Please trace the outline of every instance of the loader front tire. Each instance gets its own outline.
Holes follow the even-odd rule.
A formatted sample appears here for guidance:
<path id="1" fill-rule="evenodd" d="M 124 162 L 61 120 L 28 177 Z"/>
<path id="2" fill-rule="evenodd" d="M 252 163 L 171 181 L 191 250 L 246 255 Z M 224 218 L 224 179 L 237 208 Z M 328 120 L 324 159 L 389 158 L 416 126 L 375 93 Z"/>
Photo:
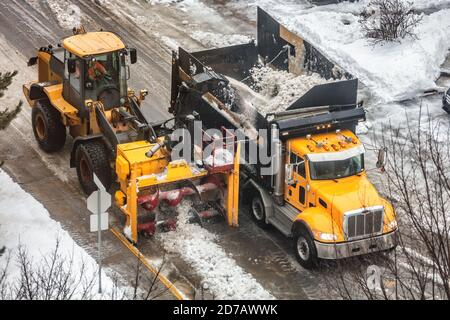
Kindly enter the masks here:
<path id="1" fill-rule="evenodd" d="M 75 162 L 78 178 L 82 189 L 88 196 L 98 189 L 94 182 L 93 173 L 95 173 L 101 181 L 106 189 L 107 190 L 111 187 L 112 181 L 112 176 L 108 153 L 103 142 L 101 141 L 89 141 L 78 145 L 75 156 Z"/>
<path id="2" fill-rule="evenodd" d="M 60 113 L 52 106 L 48 103 L 37 102 L 35 106 L 32 109 L 32 125 L 35 138 L 41 149 L 48 153 L 59 151 L 64 146 L 66 139 L 66 129 L 61 120 Z"/>

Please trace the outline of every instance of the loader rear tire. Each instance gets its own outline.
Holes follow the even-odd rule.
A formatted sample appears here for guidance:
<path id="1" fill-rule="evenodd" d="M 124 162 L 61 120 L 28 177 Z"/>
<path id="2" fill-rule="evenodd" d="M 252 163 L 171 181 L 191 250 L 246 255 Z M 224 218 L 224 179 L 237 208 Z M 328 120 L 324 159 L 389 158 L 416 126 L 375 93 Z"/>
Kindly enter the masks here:
<path id="1" fill-rule="evenodd" d="M 64 146 L 66 139 L 66 129 L 61 120 L 61 115 L 56 109 L 47 102 L 37 102 L 35 106 L 32 109 L 32 125 L 35 138 L 41 149 L 48 153 L 59 151 Z"/>
<path id="2" fill-rule="evenodd" d="M 109 190 L 112 183 L 112 177 L 110 163 L 108 153 L 103 142 L 98 140 L 96 141 L 90 141 L 78 145 L 75 156 L 75 163 L 78 177 L 81 187 L 88 196 L 98 189 L 94 182 L 93 173 L 95 173 L 101 181 L 106 189 Z"/>

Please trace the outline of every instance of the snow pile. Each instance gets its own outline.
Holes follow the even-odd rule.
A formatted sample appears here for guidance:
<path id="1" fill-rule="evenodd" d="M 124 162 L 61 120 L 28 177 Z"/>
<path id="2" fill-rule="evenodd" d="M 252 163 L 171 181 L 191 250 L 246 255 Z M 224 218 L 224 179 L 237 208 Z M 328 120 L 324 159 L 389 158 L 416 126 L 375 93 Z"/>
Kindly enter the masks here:
<path id="1" fill-rule="evenodd" d="M 234 160 L 233 154 L 228 150 L 226 149 L 221 148 L 219 149 L 215 149 L 212 154 L 207 157 L 204 161 L 205 164 L 211 167 L 229 165 L 229 164 L 233 164 Z"/>
<path id="2" fill-rule="evenodd" d="M 332 10 L 340 5 L 327 6 L 327 11 L 312 10 L 297 14 L 281 4 L 272 8 L 264 8 L 290 30 L 297 33 L 316 46 L 332 60 L 362 81 L 377 97 L 379 102 L 401 101 L 415 97 L 425 91 L 436 87 L 435 80 L 440 76 L 440 66 L 448 53 L 450 46 L 450 9 L 441 10 L 428 15 L 424 15 L 421 23 L 416 30 L 419 39 L 405 39 L 400 43 L 377 45 L 370 44 L 361 31 L 357 13 Z"/>
<path id="3" fill-rule="evenodd" d="M 313 87 L 322 84 L 329 82 L 319 75 L 314 73 L 307 75 L 297 75 L 281 70 L 275 70 L 269 67 L 264 66 L 262 67 L 256 67 L 251 70 L 251 77 L 253 81 L 251 88 L 243 83 L 229 77 L 231 87 L 235 90 L 236 101 L 250 119 L 251 117 L 251 110 L 255 109 L 264 116 L 268 113 L 283 111 Z"/>
<path id="4" fill-rule="evenodd" d="M 245 44 L 251 42 L 253 39 L 249 36 L 237 34 L 225 34 L 210 32 L 198 31 L 194 31 L 191 37 L 198 41 L 203 45 L 208 48 L 217 48 L 230 46 L 240 44 Z"/>
<path id="5" fill-rule="evenodd" d="M 5 246 L 7 251 L 0 259 L 0 270 L 6 268 L 8 251 L 12 259 L 8 267 L 8 280 L 14 282 L 20 277 L 21 271 L 14 258 L 19 246 L 23 246 L 31 259 L 35 262 L 40 261 L 44 258 L 49 258 L 56 246 L 56 241 L 59 240 L 59 253 L 69 266 L 69 260 L 73 260 L 72 274 L 77 276 L 84 270 L 85 281 L 90 281 L 96 275 L 98 266 L 96 262 L 85 250 L 78 246 L 66 231 L 62 229 L 59 223 L 51 219 L 47 210 L 37 201 L 10 178 L 4 171 L 0 169 L 0 246 Z M 103 273 L 102 278 L 102 286 L 106 295 L 112 292 L 114 285 L 112 280 Z M 91 289 L 91 295 L 96 299 L 105 297 L 97 293 L 98 288 L 95 279 Z M 72 299 L 82 299 L 81 292 L 76 291 Z M 33 264 L 33 268 L 38 268 L 37 264 Z M 70 270 L 68 266 L 66 273 Z"/>
<path id="6" fill-rule="evenodd" d="M 62 28 L 67 29 L 72 29 L 81 25 L 82 14 L 81 9 L 77 6 L 71 3 L 66 0 L 61 1 L 59 0 L 47 0 L 48 5 L 53 12 L 56 16 L 59 24 Z"/>
<path id="7" fill-rule="evenodd" d="M 165 36 L 161 36 L 157 33 L 156 35 L 160 37 L 161 42 L 170 50 L 170 52 L 174 51 L 178 51 L 179 46 L 180 47 L 179 43 L 175 40 L 169 37 Z"/>
<path id="8" fill-rule="evenodd" d="M 179 0 L 146 0 L 152 5 L 167 5 L 182 2 Z"/>
<path id="9" fill-rule="evenodd" d="M 258 67 L 252 69 L 251 72 L 254 83 L 254 87 L 255 91 L 269 99 L 266 105 L 261 105 L 257 107 L 262 114 L 266 114 L 270 112 L 276 112 L 283 111 L 313 87 L 317 85 L 326 83 L 328 81 L 316 73 L 297 75 L 281 70 L 275 70 L 268 67 Z"/>
<path id="10" fill-rule="evenodd" d="M 157 235 L 161 238 L 161 243 L 168 252 L 180 254 L 186 262 L 192 265 L 195 271 L 203 278 L 204 286 L 208 287 L 217 299 L 247 299 L 251 300 L 270 299 L 275 298 L 261 286 L 251 275 L 247 273 L 231 259 L 217 242 L 216 237 L 205 229 L 197 225 L 187 223 L 190 204 L 185 201 L 179 206 L 179 219 L 176 231 Z"/>

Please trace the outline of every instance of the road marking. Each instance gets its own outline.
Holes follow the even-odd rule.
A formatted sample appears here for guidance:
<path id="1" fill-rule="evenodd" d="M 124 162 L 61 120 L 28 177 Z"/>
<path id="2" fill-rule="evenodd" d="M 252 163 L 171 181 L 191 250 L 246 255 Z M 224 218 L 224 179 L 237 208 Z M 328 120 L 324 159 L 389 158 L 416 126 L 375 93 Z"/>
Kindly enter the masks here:
<path id="1" fill-rule="evenodd" d="M 152 265 L 144 255 L 134 246 L 127 240 L 123 234 L 114 228 L 109 229 L 129 250 L 143 263 L 145 267 L 155 275 L 173 295 L 179 300 L 189 300 L 174 284 L 158 271 L 158 268 Z"/>

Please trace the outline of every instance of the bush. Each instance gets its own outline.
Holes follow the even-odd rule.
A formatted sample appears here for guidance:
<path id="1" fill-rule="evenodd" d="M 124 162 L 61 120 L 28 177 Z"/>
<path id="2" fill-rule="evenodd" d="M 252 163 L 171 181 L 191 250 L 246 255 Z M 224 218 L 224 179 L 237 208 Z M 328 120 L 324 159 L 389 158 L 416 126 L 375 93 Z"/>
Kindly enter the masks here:
<path id="1" fill-rule="evenodd" d="M 15 109 L 11 111 L 7 108 L 3 111 L 0 107 L 0 130 L 1 130 L 5 129 L 16 116 L 20 112 L 22 104 L 22 100 L 20 102 L 15 108 Z M 15 72 L 0 73 L 0 98 L 3 97 L 4 93 L 12 82 L 13 78 L 17 75 L 17 71 L 13 71 Z"/>
<path id="2" fill-rule="evenodd" d="M 415 31 L 415 29 L 422 19 L 422 15 L 416 14 L 412 9 L 412 3 L 401 0 L 372 0 L 361 14 L 359 22 L 366 37 L 370 39 L 374 44 L 382 42 L 398 42 L 406 37 L 417 38 Z"/>

